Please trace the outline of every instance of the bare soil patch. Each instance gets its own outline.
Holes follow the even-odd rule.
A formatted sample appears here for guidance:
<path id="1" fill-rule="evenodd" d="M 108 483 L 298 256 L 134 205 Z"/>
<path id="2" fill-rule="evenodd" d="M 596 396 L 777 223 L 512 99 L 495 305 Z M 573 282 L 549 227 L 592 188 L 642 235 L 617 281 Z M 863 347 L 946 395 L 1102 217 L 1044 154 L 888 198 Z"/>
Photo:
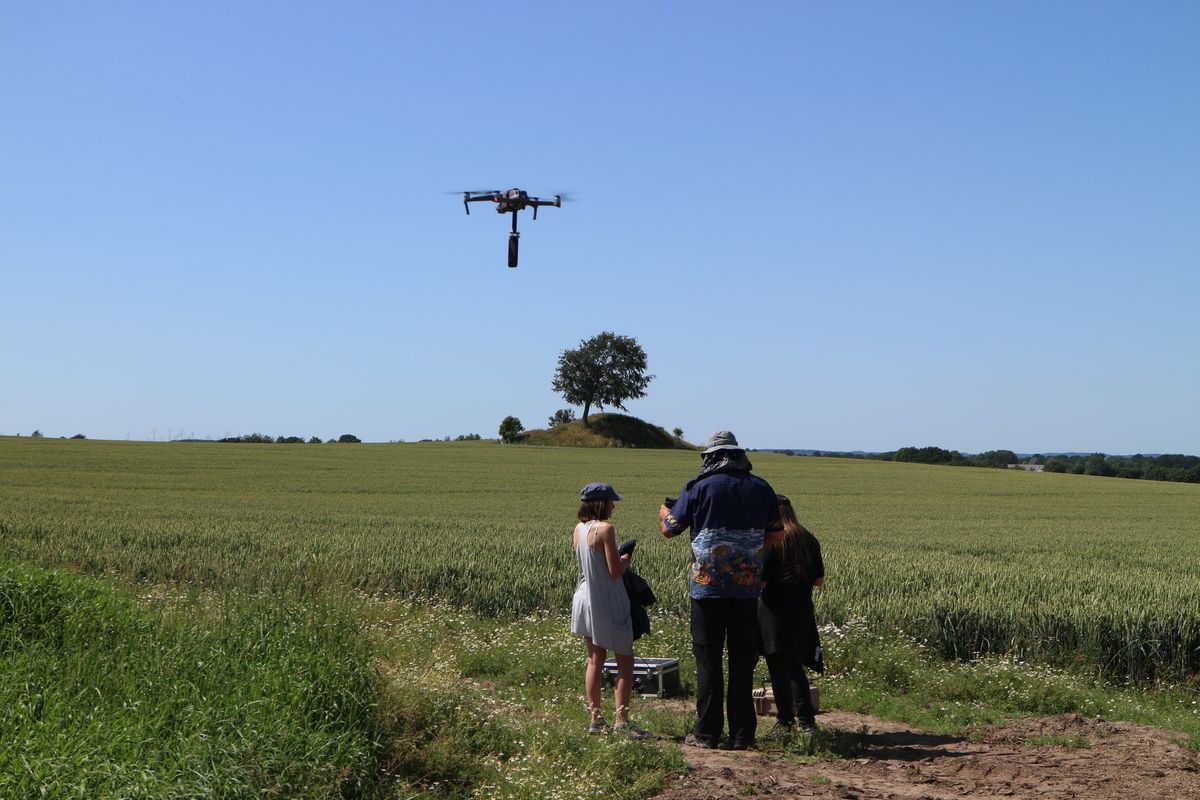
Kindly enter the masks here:
<path id="1" fill-rule="evenodd" d="M 840 760 L 809 763 L 780 751 L 772 752 L 766 741 L 762 750 L 737 752 L 683 747 L 690 771 L 674 779 L 657 800 L 710 800 L 756 796 L 843 798 L 847 800 L 1001 798 L 1120 800 L 1200 798 L 1200 765 L 1196 754 L 1180 744 L 1187 737 L 1173 731 L 1069 715 L 1019 719 L 975 730 L 965 737 L 938 736 L 865 715 L 834 711 L 820 714 L 819 721 L 824 728 L 862 734 L 862 747 L 855 757 Z"/>

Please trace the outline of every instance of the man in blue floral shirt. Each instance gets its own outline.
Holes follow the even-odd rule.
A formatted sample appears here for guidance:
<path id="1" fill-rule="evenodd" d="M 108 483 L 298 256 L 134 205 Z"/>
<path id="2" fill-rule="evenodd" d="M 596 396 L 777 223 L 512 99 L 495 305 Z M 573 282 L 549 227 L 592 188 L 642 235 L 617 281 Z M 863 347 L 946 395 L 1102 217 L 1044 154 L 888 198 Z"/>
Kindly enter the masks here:
<path id="1" fill-rule="evenodd" d="M 752 465 L 730 431 L 714 432 L 702 454 L 703 464 L 699 475 L 684 486 L 676 500 L 659 508 L 660 528 L 665 537 L 674 537 L 692 528 L 693 564 L 689 581 L 691 601 L 691 629 L 697 672 L 697 723 L 684 744 L 712 749 L 719 745 L 724 725 L 721 701 L 726 700 L 732 749 L 744 749 L 754 744 L 757 721 L 752 698 L 754 669 L 758 659 L 757 613 L 763 546 L 783 537 L 777 494 L 767 481 L 751 474 Z M 723 661 L 727 642 L 729 658 L 729 682 L 727 700 L 723 679 Z"/>

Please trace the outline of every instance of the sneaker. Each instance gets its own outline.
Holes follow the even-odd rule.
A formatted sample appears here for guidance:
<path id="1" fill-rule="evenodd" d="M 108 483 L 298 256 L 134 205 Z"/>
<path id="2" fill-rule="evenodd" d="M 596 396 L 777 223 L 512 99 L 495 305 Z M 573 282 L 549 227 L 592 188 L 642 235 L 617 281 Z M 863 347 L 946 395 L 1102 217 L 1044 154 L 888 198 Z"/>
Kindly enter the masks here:
<path id="1" fill-rule="evenodd" d="M 609 727 L 606 721 L 601 717 L 595 717 L 591 719 L 588 728 L 588 734 L 599 734 L 605 732 Z"/>
<path id="2" fill-rule="evenodd" d="M 646 739 L 651 738 L 652 734 L 648 731 L 627 720 L 617 721 L 612 727 L 612 733 L 618 735 L 624 735 L 636 739 Z"/>
<path id="3" fill-rule="evenodd" d="M 702 738 L 693 733 L 688 733 L 683 742 L 684 745 L 703 749 L 717 749 L 718 745 L 716 741 Z"/>
<path id="4" fill-rule="evenodd" d="M 736 751 L 741 751 L 749 749 L 753 749 L 757 746 L 755 740 L 751 739 L 752 740 L 736 740 L 730 744 L 729 749 Z"/>
<path id="5" fill-rule="evenodd" d="M 796 729 L 801 732 L 808 734 L 817 733 L 820 729 L 814 718 L 802 718 L 796 721 Z"/>

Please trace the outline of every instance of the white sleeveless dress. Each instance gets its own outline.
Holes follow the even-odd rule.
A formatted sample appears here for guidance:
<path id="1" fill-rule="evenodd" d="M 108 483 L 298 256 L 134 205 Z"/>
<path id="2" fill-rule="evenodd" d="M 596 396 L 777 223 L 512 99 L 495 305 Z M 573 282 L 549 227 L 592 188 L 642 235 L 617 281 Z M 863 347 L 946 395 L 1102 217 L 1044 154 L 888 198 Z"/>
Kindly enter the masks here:
<path id="1" fill-rule="evenodd" d="M 632 655 L 633 632 L 630 611 L 630 602 L 622 580 L 611 578 L 604 552 L 595 550 L 588 545 L 589 534 L 596 520 L 576 526 L 580 529 L 576 553 L 579 570 L 579 581 L 573 598 L 571 628 L 573 633 L 589 637 L 595 645 L 622 655 Z"/>

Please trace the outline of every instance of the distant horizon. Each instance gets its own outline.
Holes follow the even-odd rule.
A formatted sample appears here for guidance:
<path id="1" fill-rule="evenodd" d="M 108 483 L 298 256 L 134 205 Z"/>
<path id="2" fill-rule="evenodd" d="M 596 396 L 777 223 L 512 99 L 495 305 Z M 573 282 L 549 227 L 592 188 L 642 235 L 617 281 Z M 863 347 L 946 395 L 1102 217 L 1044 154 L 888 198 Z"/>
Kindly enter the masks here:
<path id="1" fill-rule="evenodd" d="M 1027 452 L 1012 450 L 1018 458 L 1027 458 L 1039 455 L 1044 457 L 1059 456 L 1087 456 L 1097 453 L 1102 453 L 1107 456 L 1127 456 L 1140 455 L 1148 457 L 1155 457 L 1163 455 L 1194 455 L 1182 451 L 1160 452 L 1151 452 L 1135 451 L 1131 453 L 1123 453 L 1094 450 L 1082 451 L 1041 450 Z M 885 450 L 832 450 L 812 448 L 755 448 L 760 451 L 777 452 L 787 450 L 807 455 L 811 455 L 817 452 L 824 454 L 828 453 L 856 455 L 876 455 L 889 452 L 894 452 L 900 448 L 892 448 Z M 949 451 L 955 451 L 965 456 L 975 456 L 988 451 L 970 451 L 939 445 L 905 445 L 901 447 L 916 447 L 933 446 Z M 1009 448 L 992 448 L 996 449 L 1011 449 Z"/>
<path id="2" fill-rule="evenodd" d="M 876 450 L 823 448 L 777 447 L 746 447 L 747 452 L 780 452 L 787 451 L 808 456 L 818 452 L 823 454 L 876 455 L 897 450 L 901 447 L 935 447 L 969 456 L 982 454 L 988 450 L 971 451 L 937 444 L 923 445 L 908 444 L 897 447 Z M 1135 456 L 1156 457 L 1166 455 L 1198 455 L 1183 450 L 1122 452 L 1097 450 L 1047 450 L 1025 451 L 1012 450 L 1020 458 L 1036 456 L 1086 456 L 1101 452 L 1107 456 Z M 258 431 L 239 434 L 230 434 L 212 438 L 188 436 L 165 439 L 148 439 L 132 437 L 93 437 L 83 433 L 83 440 L 105 442 L 174 443 L 223 443 L 221 439 L 260 433 L 272 436 L 299 436 L 299 434 L 274 434 Z M 443 436 L 437 437 L 422 437 L 418 439 L 398 439 L 380 440 L 362 439 L 361 444 L 405 444 L 444 443 L 448 440 Z M 31 433 L 0 433 L 0 438 L 41 438 L 59 440 L 73 440 L 79 433 L 68 435 L 56 434 L 52 435 L 42 431 L 42 437 L 33 437 Z M 321 438 L 320 444 L 336 444 L 337 435 Z M 480 434 L 483 441 L 499 441 L 499 435 Z M 988 448 L 994 450 L 1012 448 Z M 455 442 L 453 435 L 449 441 Z M 345 431 L 353 435 L 353 431 Z"/>

